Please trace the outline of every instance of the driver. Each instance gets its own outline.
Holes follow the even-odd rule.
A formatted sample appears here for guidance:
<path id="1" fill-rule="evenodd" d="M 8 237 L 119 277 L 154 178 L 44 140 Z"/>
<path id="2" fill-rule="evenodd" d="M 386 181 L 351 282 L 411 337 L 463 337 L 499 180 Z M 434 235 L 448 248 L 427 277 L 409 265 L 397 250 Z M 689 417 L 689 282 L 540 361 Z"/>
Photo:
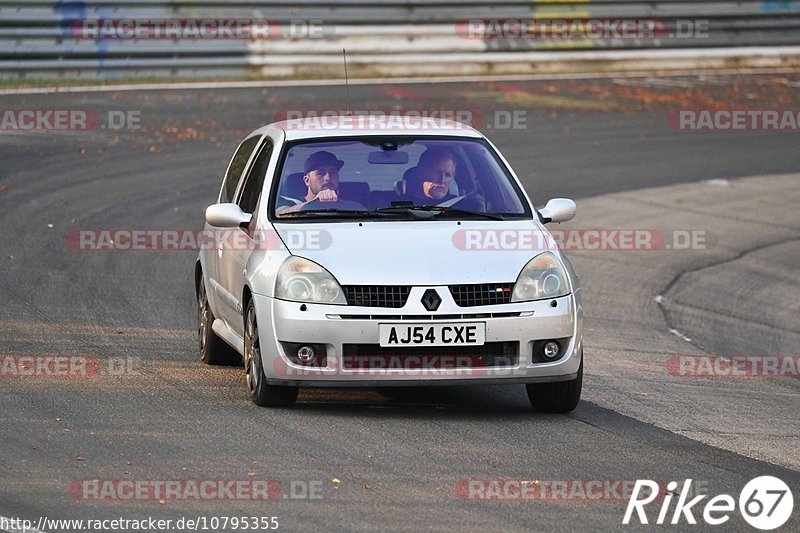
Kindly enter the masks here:
<path id="1" fill-rule="evenodd" d="M 408 183 L 407 194 L 416 205 L 435 205 L 456 197 L 448 192 L 456 173 L 456 158 L 450 150 L 443 148 L 428 148 L 420 157 L 416 170 Z"/>
<path id="2" fill-rule="evenodd" d="M 302 199 L 296 199 L 280 196 L 276 211 L 278 215 L 291 212 L 299 211 L 307 204 L 316 200 L 323 202 L 337 202 L 339 198 L 339 171 L 345 163 L 329 151 L 319 151 L 310 155 L 304 162 L 304 173 L 303 180 L 307 188 L 306 196 Z"/>

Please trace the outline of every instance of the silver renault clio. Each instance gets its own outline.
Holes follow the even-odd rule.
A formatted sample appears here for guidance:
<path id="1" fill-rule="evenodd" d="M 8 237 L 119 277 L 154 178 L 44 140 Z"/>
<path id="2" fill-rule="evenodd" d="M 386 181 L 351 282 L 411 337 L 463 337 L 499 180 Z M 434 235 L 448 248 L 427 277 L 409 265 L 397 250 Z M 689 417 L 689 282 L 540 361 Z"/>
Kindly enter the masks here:
<path id="1" fill-rule="evenodd" d="M 554 199 L 537 211 L 510 166 L 488 139 L 469 126 L 445 119 L 384 120 L 360 116 L 343 116 L 319 121 L 295 119 L 267 125 L 246 136 L 232 157 L 215 204 L 205 210 L 207 245 L 202 247 L 195 268 L 200 358 L 207 364 L 244 364 L 247 385 L 252 401 L 261 406 L 288 406 L 296 401 L 299 387 L 376 387 L 469 384 L 525 384 L 534 411 L 565 412 L 575 409 L 581 394 L 583 367 L 583 317 L 578 277 L 544 225 L 572 220 L 577 206 L 569 199 Z"/>

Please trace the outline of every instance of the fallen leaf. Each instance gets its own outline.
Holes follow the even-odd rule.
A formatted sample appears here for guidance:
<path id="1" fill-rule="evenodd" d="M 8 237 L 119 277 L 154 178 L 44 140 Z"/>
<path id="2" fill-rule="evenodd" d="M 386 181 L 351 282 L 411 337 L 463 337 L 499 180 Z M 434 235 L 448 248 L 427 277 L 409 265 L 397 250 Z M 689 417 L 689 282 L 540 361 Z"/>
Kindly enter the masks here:
<path id="1" fill-rule="evenodd" d="M 331 481 L 333 484 L 338 486 L 341 482 L 341 480 L 337 478 L 333 478 Z"/>
<path id="2" fill-rule="evenodd" d="M 35 444 L 31 446 L 31 449 L 34 451 L 41 451 L 41 447 L 39 445 Z"/>
<path id="3" fill-rule="evenodd" d="M 86 461 L 85 457 L 78 455 L 79 456 L 75 456 L 75 461 L 82 462 Z"/>
<path id="4" fill-rule="evenodd" d="M 256 473 L 254 472 L 249 472 L 246 474 L 250 477 L 255 477 L 256 475 Z"/>
<path id="5" fill-rule="evenodd" d="M 362 485 L 363 489 L 368 489 L 370 488 L 368 484 L 366 483 L 365 483 Z"/>

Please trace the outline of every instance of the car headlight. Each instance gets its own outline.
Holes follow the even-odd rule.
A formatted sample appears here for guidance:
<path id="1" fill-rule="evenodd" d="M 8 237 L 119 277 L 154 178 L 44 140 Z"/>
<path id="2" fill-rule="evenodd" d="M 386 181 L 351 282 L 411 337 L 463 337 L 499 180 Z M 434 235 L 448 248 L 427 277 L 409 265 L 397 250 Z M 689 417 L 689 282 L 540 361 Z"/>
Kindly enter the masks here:
<path id="1" fill-rule="evenodd" d="M 545 252 L 532 259 L 522 270 L 514 286 L 511 302 L 517 302 L 553 298 L 564 296 L 571 292 L 568 276 L 561 262 L 556 255 L 550 252 Z"/>
<path id="2" fill-rule="evenodd" d="M 285 260 L 278 271 L 276 284 L 275 297 L 281 299 L 302 302 L 347 305 L 346 299 L 340 285 L 328 271 L 319 265 L 309 260 L 300 257 L 292 256 Z"/>

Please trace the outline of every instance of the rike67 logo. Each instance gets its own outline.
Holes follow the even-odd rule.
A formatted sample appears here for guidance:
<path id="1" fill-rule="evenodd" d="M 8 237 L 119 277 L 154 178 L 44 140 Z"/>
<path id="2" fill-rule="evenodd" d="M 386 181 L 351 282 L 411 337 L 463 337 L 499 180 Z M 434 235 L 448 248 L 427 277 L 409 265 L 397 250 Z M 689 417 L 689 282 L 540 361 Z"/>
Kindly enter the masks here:
<path id="1" fill-rule="evenodd" d="M 793 506 L 793 495 L 787 484 L 780 479 L 770 476 L 760 476 L 748 482 L 741 491 L 738 499 L 738 511 L 749 525 L 760 530 L 774 530 L 787 522 L 792 514 Z M 677 525 L 684 520 L 689 524 L 694 525 L 698 523 L 694 513 L 698 514 L 706 524 L 716 526 L 728 522 L 737 507 L 737 502 L 732 495 L 722 494 L 712 497 L 701 506 L 701 502 L 709 495 L 703 494 L 692 497 L 692 479 L 686 479 L 677 494 L 678 482 L 673 480 L 667 484 L 667 493 L 662 500 L 655 524 L 662 525 L 666 523 Z M 629 500 L 622 523 L 628 525 L 635 514 L 640 524 L 649 524 L 645 507 L 659 497 L 658 482 L 650 480 L 637 480 Z M 679 496 L 676 505 L 670 517 L 670 507 L 674 496 Z"/>

